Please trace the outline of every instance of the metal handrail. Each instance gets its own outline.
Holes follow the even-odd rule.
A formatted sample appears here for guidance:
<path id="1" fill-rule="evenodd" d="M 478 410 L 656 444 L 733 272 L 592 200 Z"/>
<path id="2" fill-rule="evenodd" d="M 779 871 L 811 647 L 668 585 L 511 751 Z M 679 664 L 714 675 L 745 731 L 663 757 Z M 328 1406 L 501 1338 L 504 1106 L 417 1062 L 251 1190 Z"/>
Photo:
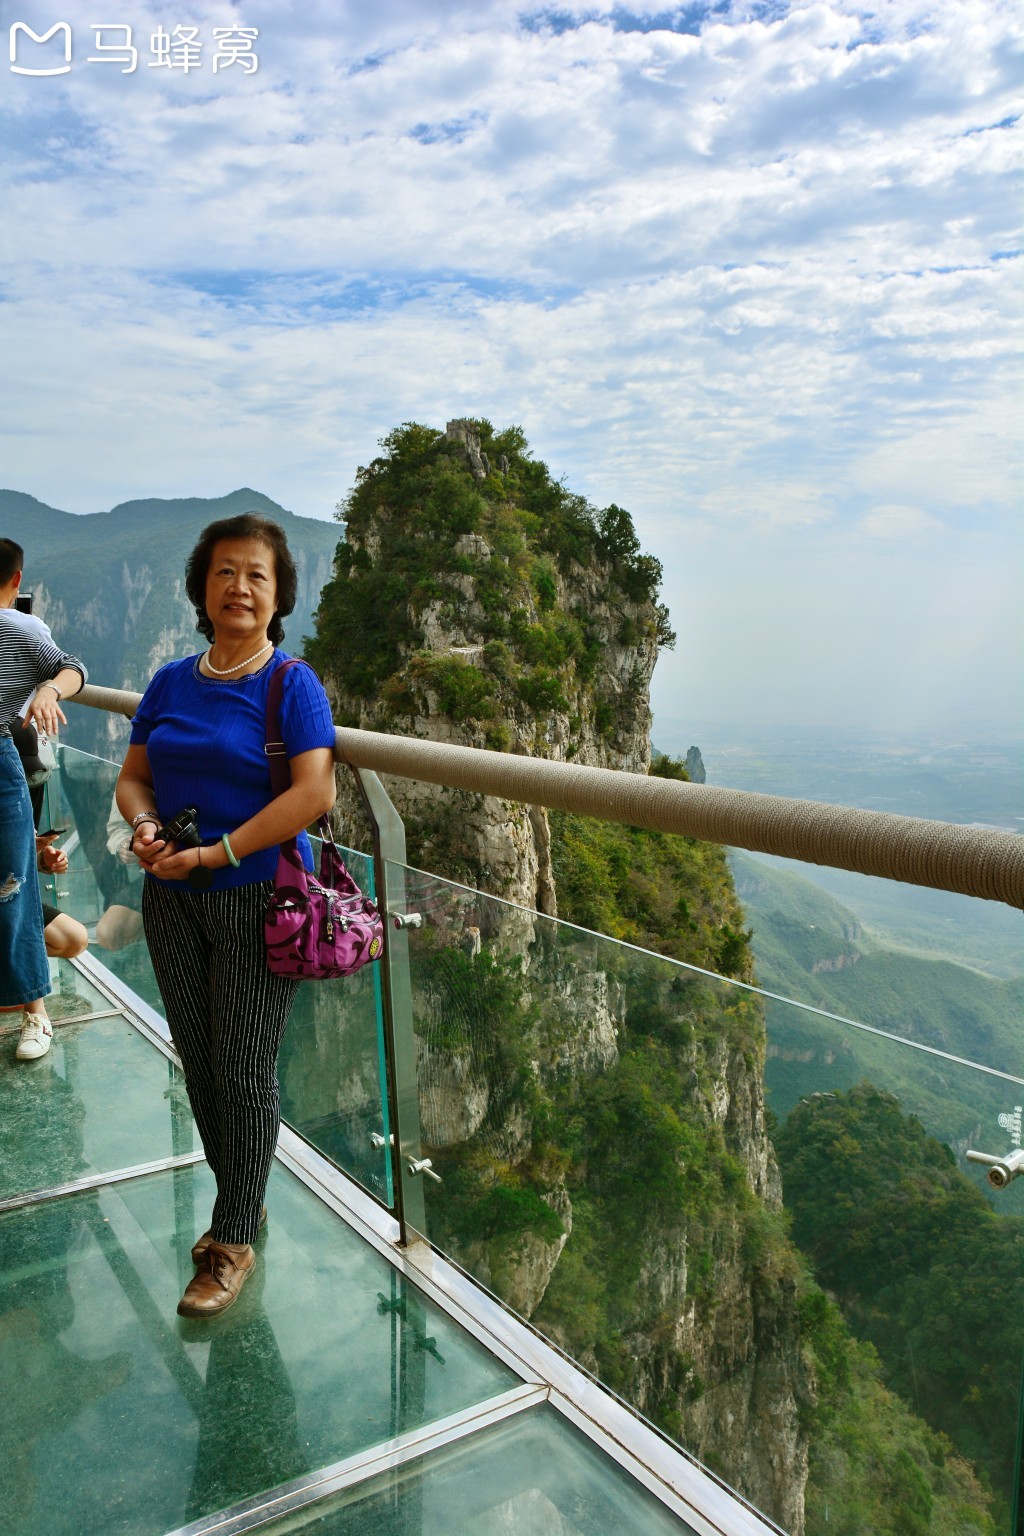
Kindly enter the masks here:
<path id="1" fill-rule="evenodd" d="M 349 766 L 623 823 L 726 845 L 997 901 L 1024 910 L 1024 837 L 1008 832 L 664 779 L 625 772 L 374 732 L 337 727 L 335 756 Z M 131 717 L 142 695 L 88 685 L 71 701 Z"/>

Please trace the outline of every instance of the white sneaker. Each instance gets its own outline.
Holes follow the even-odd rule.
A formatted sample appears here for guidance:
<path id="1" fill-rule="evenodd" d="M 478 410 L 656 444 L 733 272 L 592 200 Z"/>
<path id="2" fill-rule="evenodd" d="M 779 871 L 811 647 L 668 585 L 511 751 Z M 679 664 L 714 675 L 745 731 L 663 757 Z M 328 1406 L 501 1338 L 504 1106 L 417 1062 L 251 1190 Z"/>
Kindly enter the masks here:
<path id="1" fill-rule="evenodd" d="M 19 1042 L 16 1051 L 16 1058 L 22 1060 L 31 1060 L 43 1057 L 50 1049 L 52 1037 L 52 1025 L 46 1014 L 28 1014 L 20 1032 Z"/>

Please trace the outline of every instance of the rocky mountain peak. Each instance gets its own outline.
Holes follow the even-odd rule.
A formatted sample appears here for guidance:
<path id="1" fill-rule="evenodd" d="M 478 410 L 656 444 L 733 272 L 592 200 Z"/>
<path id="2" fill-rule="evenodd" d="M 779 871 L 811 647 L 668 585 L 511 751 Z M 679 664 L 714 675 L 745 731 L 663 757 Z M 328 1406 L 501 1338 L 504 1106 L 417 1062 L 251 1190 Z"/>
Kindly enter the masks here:
<path id="1" fill-rule="evenodd" d="M 333 581 L 323 593 L 312 657 L 328 683 L 341 723 L 492 749 L 646 773 L 650 762 L 650 680 L 660 647 L 673 642 L 666 611 L 657 599 L 660 565 L 642 553 L 628 514 L 616 505 L 599 511 L 552 479 L 546 467 L 531 457 L 518 428 L 498 433 L 485 421 L 455 419 L 441 433 L 409 423 L 382 441 L 382 455 L 363 471 L 342 509 L 346 530 Z M 401 785 L 396 790 L 417 859 L 430 859 L 430 867 L 527 906 L 554 911 L 545 813 L 466 796 L 452 817 L 453 797 L 428 786 Z"/>
<path id="2" fill-rule="evenodd" d="M 470 419 L 458 418 L 448 422 L 444 436 L 445 440 L 460 445 L 464 448 L 471 472 L 476 480 L 484 481 L 491 472 L 490 462 L 481 445 L 480 424 Z M 509 471 L 509 460 L 505 454 L 499 454 L 496 466 L 499 473 L 506 475 Z"/>

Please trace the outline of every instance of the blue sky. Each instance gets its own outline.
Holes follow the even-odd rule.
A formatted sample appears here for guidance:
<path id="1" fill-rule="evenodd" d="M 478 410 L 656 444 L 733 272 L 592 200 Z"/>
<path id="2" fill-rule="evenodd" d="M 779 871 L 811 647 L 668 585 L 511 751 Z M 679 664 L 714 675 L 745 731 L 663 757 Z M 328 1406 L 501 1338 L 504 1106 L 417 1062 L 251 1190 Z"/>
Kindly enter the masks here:
<path id="1" fill-rule="evenodd" d="M 576 491 L 630 508 L 645 546 L 660 558 L 679 643 L 655 675 L 655 716 L 680 727 L 721 718 L 946 731 L 1020 726 L 1020 111 L 1024 26 L 1018 5 L 992 0 L 522 7 L 496 0 L 291 5 L 207 0 L 171 9 L 132 0 L 118 7 L 122 30 L 98 35 L 109 52 L 130 25 L 139 65 L 94 61 L 98 8 L 33 4 L 3 5 L 0 293 L 5 358 L 0 482 L 76 513 L 103 510 L 132 496 L 215 495 L 251 484 L 300 514 L 328 518 L 383 433 L 407 418 L 438 424 L 464 413 L 522 426 L 534 450 Z M 72 25 L 72 70 L 58 77 L 19 76 L 6 67 L 8 28 L 22 20 L 41 35 L 59 18 Z M 212 66 L 215 28 L 257 28 L 258 70 Z M 150 38 L 193 26 L 204 63 L 188 72 L 155 64 Z M 42 47 L 19 34 L 19 62 L 62 64 L 61 36 Z"/>

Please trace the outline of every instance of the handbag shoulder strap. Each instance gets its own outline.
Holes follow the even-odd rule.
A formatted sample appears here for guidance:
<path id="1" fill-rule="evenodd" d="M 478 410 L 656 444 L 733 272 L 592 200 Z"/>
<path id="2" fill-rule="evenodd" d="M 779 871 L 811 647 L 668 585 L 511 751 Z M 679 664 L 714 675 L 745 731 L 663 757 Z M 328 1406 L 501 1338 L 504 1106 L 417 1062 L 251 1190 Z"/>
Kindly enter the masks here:
<path id="1" fill-rule="evenodd" d="M 266 738 L 264 751 L 267 757 L 272 789 L 275 797 L 285 792 L 291 785 L 291 776 L 286 747 L 282 739 L 279 721 L 279 710 L 283 692 L 285 673 L 293 667 L 309 665 L 298 658 L 289 658 L 276 667 L 271 676 L 267 699 L 265 732 Z"/>
<path id="2" fill-rule="evenodd" d="M 279 709 L 283 693 L 284 675 L 290 668 L 299 666 L 309 667 L 309 663 L 299 658 L 288 658 L 275 669 L 270 678 L 267 701 L 265 733 L 266 737 L 265 748 L 273 793 L 275 797 L 285 792 L 291 786 L 291 773 L 285 744 L 281 738 L 279 718 Z M 334 842 L 329 821 L 326 817 L 320 817 L 321 832 L 326 827 L 325 840 Z"/>

